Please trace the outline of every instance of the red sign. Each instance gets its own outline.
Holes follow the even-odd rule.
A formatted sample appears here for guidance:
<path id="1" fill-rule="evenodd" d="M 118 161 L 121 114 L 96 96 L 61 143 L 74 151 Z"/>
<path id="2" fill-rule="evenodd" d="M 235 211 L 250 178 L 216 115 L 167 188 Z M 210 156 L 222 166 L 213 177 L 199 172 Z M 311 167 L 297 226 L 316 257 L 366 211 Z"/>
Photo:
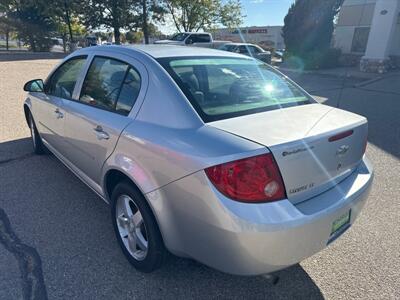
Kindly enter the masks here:
<path id="1" fill-rule="evenodd" d="M 260 33 L 264 34 L 268 33 L 268 29 L 264 28 L 258 28 L 260 29 L 256 28 L 258 29 L 249 29 L 248 32 L 249 34 L 253 34 Z"/>

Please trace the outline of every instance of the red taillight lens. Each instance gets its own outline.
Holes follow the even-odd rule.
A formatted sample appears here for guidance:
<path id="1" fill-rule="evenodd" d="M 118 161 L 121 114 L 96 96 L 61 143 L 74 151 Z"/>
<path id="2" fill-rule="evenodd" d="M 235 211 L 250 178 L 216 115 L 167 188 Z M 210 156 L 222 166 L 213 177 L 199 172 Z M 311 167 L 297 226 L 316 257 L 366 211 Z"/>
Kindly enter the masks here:
<path id="1" fill-rule="evenodd" d="M 344 132 L 343 132 L 329 138 L 329 142 L 333 142 L 347 137 L 352 135 L 354 132 L 353 130 L 349 130 Z"/>
<path id="2" fill-rule="evenodd" d="M 205 171 L 209 179 L 220 192 L 231 199 L 244 202 L 267 202 L 280 200 L 285 198 L 285 190 L 280 172 L 276 163 L 271 153 L 248 158 L 222 164 L 205 169 Z"/>

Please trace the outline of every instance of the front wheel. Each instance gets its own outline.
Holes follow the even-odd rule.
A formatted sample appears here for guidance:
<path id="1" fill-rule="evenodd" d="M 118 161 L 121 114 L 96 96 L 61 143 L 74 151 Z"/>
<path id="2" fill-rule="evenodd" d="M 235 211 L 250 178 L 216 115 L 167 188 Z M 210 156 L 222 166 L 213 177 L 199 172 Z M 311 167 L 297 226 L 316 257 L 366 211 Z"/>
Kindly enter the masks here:
<path id="1" fill-rule="evenodd" d="M 124 254 L 130 263 L 138 270 L 142 272 L 148 273 L 160 268 L 167 254 L 159 229 L 152 212 L 146 201 L 139 191 L 132 186 L 129 182 L 121 182 L 115 188 L 111 195 L 112 207 L 111 212 L 113 225 L 118 242 Z"/>
<path id="2" fill-rule="evenodd" d="M 33 144 L 34 153 L 40 155 L 45 153 L 45 146 L 44 146 L 42 141 L 35 124 L 32 114 L 29 114 L 29 124 L 31 135 L 32 144 Z"/>

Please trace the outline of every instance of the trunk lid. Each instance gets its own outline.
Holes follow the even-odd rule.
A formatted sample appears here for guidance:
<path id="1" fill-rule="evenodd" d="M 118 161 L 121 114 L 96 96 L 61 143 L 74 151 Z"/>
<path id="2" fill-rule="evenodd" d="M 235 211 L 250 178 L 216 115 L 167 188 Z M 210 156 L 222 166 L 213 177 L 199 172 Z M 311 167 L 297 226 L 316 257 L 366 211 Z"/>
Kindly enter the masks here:
<path id="1" fill-rule="evenodd" d="M 266 146 L 270 149 L 279 167 L 285 186 L 288 198 L 291 202 L 296 203 L 303 201 L 327 190 L 332 187 L 352 173 L 361 160 L 364 153 L 368 130 L 367 121 L 364 117 L 345 111 L 319 104 L 309 104 L 229 119 L 208 123 L 212 126 Z M 341 133 L 348 133 L 347 137 L 340 137 Z M 329 140 L 336 135 L 340 139 L 334 140 Z"/>

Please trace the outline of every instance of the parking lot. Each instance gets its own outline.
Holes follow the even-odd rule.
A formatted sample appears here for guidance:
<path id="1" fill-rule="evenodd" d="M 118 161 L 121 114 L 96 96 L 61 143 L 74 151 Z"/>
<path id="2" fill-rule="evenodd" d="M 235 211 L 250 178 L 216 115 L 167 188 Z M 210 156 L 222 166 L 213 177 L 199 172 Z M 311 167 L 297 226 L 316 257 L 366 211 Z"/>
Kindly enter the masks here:
<path id="1" fill-rule="evenodd" d="M 369 119 L 369 142 L 367 153 L 375 168 L 376 173 L 374 185 L 368 203 L 359 219 L 343 237 L 320 253 L 295 266 L 277 273 L 280 279 L 276 284 L 264 277 L 239 277 L 221 273 L 191 260 L 172 257 L 162 269 L 152 274 L 143 274 L 136 271 L 125 260 L 115 240 L 107 205 L 78 179 L 53 156 L 34 156 L 32 151 L 28 128 L 24 118 L 22 106 L 25 94 L 22 90 L 23 84 L 29 79 L 44 78 L 57 63 L 57 59 L 0 61 L 0 299 L 18 299 L 22 298 L 41 299 L 117 299 L 134 298 L 169 299 L 184 298 L 319 299 L 400 299 L 400 75 L 392 74 L 372 82 L 364 84 L 358 79 L 295 73 L 290 75 L 321 102 L 364 115 Z"/>

